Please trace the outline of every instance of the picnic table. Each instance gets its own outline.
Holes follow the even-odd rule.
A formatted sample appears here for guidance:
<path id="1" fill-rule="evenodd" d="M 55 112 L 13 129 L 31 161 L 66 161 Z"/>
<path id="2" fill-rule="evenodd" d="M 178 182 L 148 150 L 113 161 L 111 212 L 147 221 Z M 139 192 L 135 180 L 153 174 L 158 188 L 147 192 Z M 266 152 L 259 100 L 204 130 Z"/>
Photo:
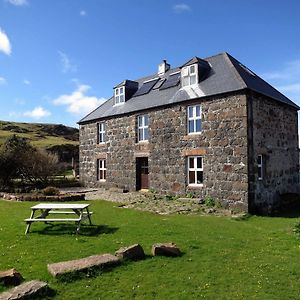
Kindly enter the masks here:
<path id="1" fill-rule="evenodd" d="M 87 219 L 89 220 L 89 224 L 92 225 L 91 216 L 92 212 L 89 212 L 89 204 L 72 204 L 50 203 L 41 203 L 31 207 L 32 211 L 30 217 L 24 220 L 27 225 L 25 233 L 26 234 L 28 233 L 32 223 L 37 222 L 42 222 L 46 223 L 51 222 L 74 222 L 77 226 L 76 232 L 78 233 L 80 229 L 81 223 Z M 57 217 L 64 215 L 71 215 L 71 218 L 67 218 Z M 40 211 L 40 214 L 36 216 L 35 215 L 37 211 Z M 51 218 L 49 217 L 51 214 Z"/>

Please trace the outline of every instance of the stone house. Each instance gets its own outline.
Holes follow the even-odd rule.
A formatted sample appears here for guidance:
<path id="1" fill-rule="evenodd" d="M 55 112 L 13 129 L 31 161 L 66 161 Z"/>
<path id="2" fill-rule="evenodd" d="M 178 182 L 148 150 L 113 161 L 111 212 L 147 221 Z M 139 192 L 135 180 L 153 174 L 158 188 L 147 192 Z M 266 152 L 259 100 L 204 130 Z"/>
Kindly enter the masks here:
<path id="1" fill-rule="evenodd" d="M 80 179 L 86 186 L 109 188 L 115 187 L 130 191 L 149 189 L 164 193 L 183 195 L 190 193 L 202 198 L 210 196 L 218 200 L 227 207 L 253 212 L 269 212 L 281 206 L 281 195 L 285 193 L 298 193 L 298 175 L 299 164 L 298 155 L 298 106 L 226 52 L 203 59 L 194 57 L 181 66 L 172 69 L 165 60 L 160 64 L 156 74 L 135 80 L 125 80 L 114 87 L 113 96 L 95 110 L 79 121 L 80 129 Z"/>

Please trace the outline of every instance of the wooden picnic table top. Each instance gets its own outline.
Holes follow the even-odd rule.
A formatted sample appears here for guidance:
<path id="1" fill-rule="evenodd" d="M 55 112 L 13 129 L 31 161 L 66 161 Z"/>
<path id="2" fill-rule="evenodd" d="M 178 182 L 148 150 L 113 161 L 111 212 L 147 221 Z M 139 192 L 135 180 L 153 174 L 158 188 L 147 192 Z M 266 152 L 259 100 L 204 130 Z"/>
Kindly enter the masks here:
<path id="1" fill-rule="evenodd" d="M 88 204 L 74 204 L 50 203 L 41 203 L 31 207 L 31 209 L 67 209 L 84 209 L 88 207 L 90 205 Z"/>

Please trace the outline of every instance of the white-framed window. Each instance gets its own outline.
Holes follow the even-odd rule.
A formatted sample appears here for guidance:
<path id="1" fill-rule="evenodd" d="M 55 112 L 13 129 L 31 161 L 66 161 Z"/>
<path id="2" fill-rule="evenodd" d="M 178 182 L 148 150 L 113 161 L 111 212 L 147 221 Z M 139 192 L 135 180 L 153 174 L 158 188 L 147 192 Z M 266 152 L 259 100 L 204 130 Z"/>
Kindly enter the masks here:
<path id="1" fill-rule="evenodd" d="M 263 155 L 258 155 L 257 158 L 257 164 L 258 176 L 258 180 L 263 180 Z"/>
<path id="2" fill-rule="evenodd" d="M 105 143 L 105 138 L 106 140 L 105 133 L 105 122 L 102 122 L 97 124 L 97 130 L 98 144 L 102 144 Z"/>
<path id="3" fill-rule="evenodd" d="M 100 181 L 106 181 L 106 160 L 104 159 L 97 159 L 97 180 Z"/>
<path id="4" fill-rule="evenodd" d="M 195 106 L 190 106 L 187 108 L 188 122 L 188 134 L 196 134 L 201 132 L 202 128 L 202 121 L 201 116 L 202 112 L 201 109 L 201 105 L 193 105 Z"/>
<path id="5" fill-rule="evenodd" d="M 125 102 L 125 87 L 123 86 L 121 87 L 115 88 L 115 105 L 121 104 Z"/>
<path id="6" fill-rule="evenodd" d="M 187 156 L 188 164 L 188 185 L 191 186 L 202 186 L 203 184 L 203 157 L 199 156 L 189 156 L 188 158 Z"/>
<path id="7" fill-rule="evenodd" d="M 149 119 L 148 115 L 140 115 L 142 116 L 138 116 L 138 142 L 141 142 L 148 141 L 149 135 L 148 129 L 149 123 Z"/>
<path id="8" fill-rule="evenodd" d="M 182 80 L 182 86 L 186 86 L 193 85 L 197 83 L 198 83 L 198 65 L 196 64 L 188 66 L 182 68 L 181 74 Z"/>

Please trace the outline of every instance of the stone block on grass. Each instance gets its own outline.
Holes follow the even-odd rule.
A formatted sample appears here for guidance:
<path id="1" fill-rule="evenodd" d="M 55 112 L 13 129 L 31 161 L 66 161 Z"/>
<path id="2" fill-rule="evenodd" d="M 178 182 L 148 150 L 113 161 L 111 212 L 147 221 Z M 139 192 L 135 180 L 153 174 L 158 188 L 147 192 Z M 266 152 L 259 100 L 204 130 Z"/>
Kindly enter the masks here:
<path id="1" fill-rule="evenodd" d="M 169 256 L 174 257 L 181 256 L 181 252 L 180 250 L 175 243 L 157 243 L 152 246 L 152 251 L 151 251 L 153 256 Z"/>
<path id="2" fill-rule="evenodd" d="M 25 282 L 11 289 L 0 294 L 0 300 L 13 300 L 38 299 L 44 299 L 48 293 L 49 290 L 48 285 L 46 282 L 39 281 L 37 280 L 32 280 L 34 281 Z"/>
<path id="3" fill-rule="evenodd" d="M 80 259 L 50 264 L 48 264 L 48 271 L 55 277 L 63 275 L 70 273 L 83 272 L 89 269 L 94 269 L 98 268 L 103 269 L 117 265 L 120 263 L 120 258 L 110 254 L 105 254 L 101 255 L 95 255 Z"/>
<path id="4" fill-rule="evenodd" d="M 8 270 L 2 271 L 0 271 L 0 284 L 1 282 L 4 286 L 8 286 L 13 285 L 15 286 L 20 284 L 23 280 L 23 278 L 20 273 L 16 271 L 17 270 L 13 268 Z"/>
<path id="5" fill-rule="evenodd" d="M 125 259 L 136 260 L 143 259 L 145 258 L 145 254 L 143 249 L 141 245 L 137 244 L 135 244 L 128 247 L 123 247 L 119 249 L 119 250 L 115 252 L 115 255 L 120 258 Z"/>

